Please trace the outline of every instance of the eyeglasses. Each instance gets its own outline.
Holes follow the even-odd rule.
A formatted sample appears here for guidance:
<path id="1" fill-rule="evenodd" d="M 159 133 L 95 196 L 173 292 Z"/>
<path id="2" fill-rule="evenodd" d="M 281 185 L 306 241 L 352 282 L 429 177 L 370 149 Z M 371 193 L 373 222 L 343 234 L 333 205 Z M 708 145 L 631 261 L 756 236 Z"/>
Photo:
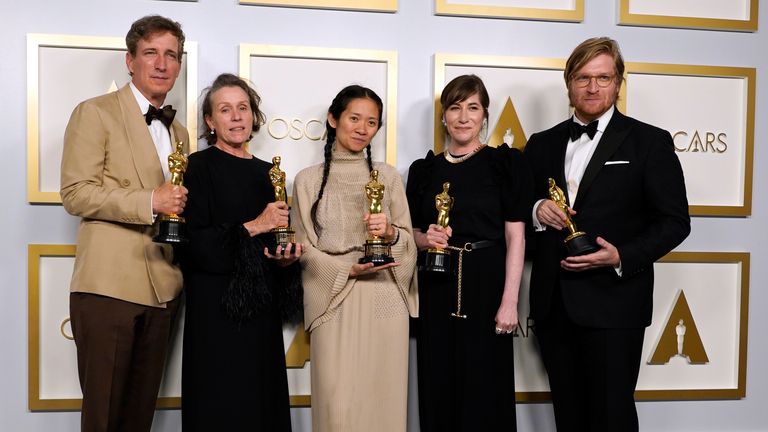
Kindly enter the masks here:
<path id="1" fill-rule="evenodd" d="M 599 75 L 595 76 L 585 75 L 578 75 L 572 79 L 573 83 L 578 87 L 587 87 L 591 82 L 593 78 L 598 86 L 603 88 L 608 86 L 615 80 L 615 75 Z"/>

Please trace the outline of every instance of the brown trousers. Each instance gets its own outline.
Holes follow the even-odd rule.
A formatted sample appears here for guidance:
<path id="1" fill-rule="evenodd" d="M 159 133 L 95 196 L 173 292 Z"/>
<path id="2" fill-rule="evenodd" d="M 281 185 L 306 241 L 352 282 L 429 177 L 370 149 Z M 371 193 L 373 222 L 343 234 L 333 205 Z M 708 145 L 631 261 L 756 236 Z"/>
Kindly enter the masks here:
<path id="1" fill-rule="evenodd" d="M 70 305 L 71 325 L 77 349 L 78 369 L 83 398 L 81 426 L 83 432 L 128 432 L 150 431 L 154 414 L 156 401 L 165 363 L 167 347 L 180 302 L 178 298 L 168 303 L 166 308 L 154 308 L 99 295 L 75 292 L 70 294 Z"/>

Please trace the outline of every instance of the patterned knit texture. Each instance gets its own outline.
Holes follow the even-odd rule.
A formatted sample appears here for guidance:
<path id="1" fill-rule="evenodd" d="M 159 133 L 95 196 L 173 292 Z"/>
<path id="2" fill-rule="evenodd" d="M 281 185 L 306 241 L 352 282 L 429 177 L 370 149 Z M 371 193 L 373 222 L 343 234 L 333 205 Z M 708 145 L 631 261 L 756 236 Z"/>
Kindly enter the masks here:
<path id="1" fill-rule="evenodd" d="M 305 292 L 305 325 L 311 329 L 333 318 L 356 281 L 348 278 L 349 269 L 363 254 L 363 247 L 366 237 L 366 228 L 363 218 L 368 204 L 363 187 L 371 179 L 364 152 L 353 153 L 335 149 L 328 180 L 317 210 L 318 230 L 314 229 L 310 214 L 311 207 L 317 198 L 322 179 L 322 164 L 304 169 L 296 176 L 293 195 L 293 219 L 298 239 L 307 249 L 301 259 Z M 415 276 L 416 251 L 404 189 L 399 173 L 391 166 L 376 162 L 373 167 L 379 171 L 379 181 L 386 185 L 382 207 L 390 222 L 400 230 L 400 239 L 392 248 L 392 254 L 401 265 L 389 271 L 384 271 L 366 277 L 366 282 L 374 281 L 382 301 L 377 301 L 377 316 L 386 317 L 402 311 L 405 306 L 413 317 L 417 314 L 417 292 Z M 393 302 L 387 292 L 397 288 L 400 293 L 399 302 Z"/>

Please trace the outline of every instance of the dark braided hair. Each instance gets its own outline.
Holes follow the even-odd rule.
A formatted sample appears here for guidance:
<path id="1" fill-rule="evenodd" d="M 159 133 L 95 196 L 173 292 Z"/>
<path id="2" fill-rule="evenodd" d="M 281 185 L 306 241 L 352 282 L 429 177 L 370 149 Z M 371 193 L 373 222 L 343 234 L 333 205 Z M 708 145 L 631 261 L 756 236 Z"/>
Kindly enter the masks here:
<path id="1" fill-rule="evenodd" d="M 342 114 L 352 100 L 364 98 L 370 99 L 377 105 L 379 113 L 378 120 L 379 129 L 382 123 L 383 107 L 383 103 L 380 97 L 371 89 L 358 85 L 350 85 L 341 90 L 333 100 L 328 112 L 338 123 Z M 318 227 L 316 216 L 318 203 L 322 199 L 329 175 L 332 158 L 332 150 L 336 137 L 336 129 L 332 127 L 328 121 L 326 121 L 326 134 L 327 138 L 324 148 L 324 155 L 323 176 L 321 186 L 316 200 L 311 207 L 311 218 L 315 227 Z M 371 154 L 370 142 L 366 148 L 367 160 L 369 171 L 373 171 L 373 164 Z"/>

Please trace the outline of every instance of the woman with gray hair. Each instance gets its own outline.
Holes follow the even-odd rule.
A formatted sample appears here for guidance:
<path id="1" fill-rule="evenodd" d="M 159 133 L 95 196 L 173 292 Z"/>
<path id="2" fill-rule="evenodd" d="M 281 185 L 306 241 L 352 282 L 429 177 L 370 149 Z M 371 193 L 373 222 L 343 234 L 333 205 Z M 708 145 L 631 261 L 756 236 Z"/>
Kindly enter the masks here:
<path id="1" fill-rule="evenodd" d="M 205 129 L 203 135 L 211 146 L 189 156 L 189 168 L 185 176 L 189 197 L 185 213 L 190 239 L 182 264 L 184 275 L 186 299 L 182 377 L 182 426 L 185 431 L 235 431 L 244 430 L 291 431 L 290 412 L 282 330 L 282 321 L 296 318 L 301 308 L 301 289 L 300 270 L 297 261 L 302 252 L 302 246 L 289 244 L 285 251 L 278 247 L 274 255 L 272 228 L 288 225 L 288 205 L 282 201 L 275 202 L 275 193 L 269 178 L 270 163 L 261 160 L 249 153 L 246 144 L 265 121 L 259 108 L 260 98 L 245 80 L 231 74 L 221 74 L 207 91 L 202 106 Z"/>

